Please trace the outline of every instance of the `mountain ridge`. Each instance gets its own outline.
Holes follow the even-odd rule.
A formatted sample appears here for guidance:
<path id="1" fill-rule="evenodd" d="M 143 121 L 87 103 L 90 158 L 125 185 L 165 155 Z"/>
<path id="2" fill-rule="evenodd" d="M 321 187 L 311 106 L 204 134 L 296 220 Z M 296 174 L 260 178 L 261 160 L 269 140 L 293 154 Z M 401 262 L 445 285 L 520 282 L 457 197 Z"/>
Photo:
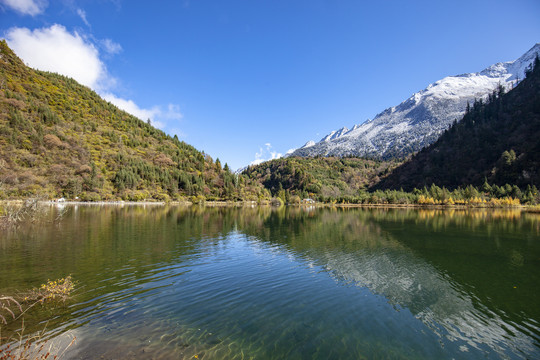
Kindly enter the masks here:
<path id="1" fill-rule="evenodd" d="M 461 121 L 455 123 L 434 143 L 423 149 L 396 169 L 372 189 L 402 188 L 408 190 L 434 184 L 452 189 L 461 186 L 482 186 L 484 191 L 489 191 L 492 185 L 508 187 L 509 183 L 522 189 L 527 187 L 540 185 L 540 59 L 536 57 L 534 67 L 527 71 L 527 77 L 506 94 L 501 87 L 491 94 L 486 102 L 479 100 L 469 108 Z"/>
<path id="2" fill-rule="evenodd" d="M 286 155 L 303 157 L 322 156 L 358 156 L 388 159 L 405 157 L 434 142 L 453 121 L 462 118 L 468 103 L 473 103 L 475 99 L 484 98 L 500 85 L 508 89 L 513 87 L 524 75 L 526 69 L 540 52 L 540 42 L 530 49 L 516 60 L 496 63 L 479 72 L 446 77 L 428 85 L 425 89 L 417 92 L 399 104 L 384 110 L 371 119 L 350 129 L 343 127 L 325 136 L 318 142 L 309 141 L 302 147 Z"/>

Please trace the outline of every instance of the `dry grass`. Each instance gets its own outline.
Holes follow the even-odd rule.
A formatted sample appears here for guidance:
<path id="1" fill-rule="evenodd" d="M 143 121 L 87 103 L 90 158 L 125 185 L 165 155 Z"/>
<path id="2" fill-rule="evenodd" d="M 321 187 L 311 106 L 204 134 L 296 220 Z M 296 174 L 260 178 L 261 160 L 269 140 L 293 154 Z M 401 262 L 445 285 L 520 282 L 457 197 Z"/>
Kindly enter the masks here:
<path id="1" fill-rule="evenodd" d="M 7 325 L 11 322 L 20 319 L 29 310 L 37 304 L 64 302 L 69 299 L 71 293 L 74 288 L 74 283 L 70 275 L 66 277 L 58 280 L 49 280 L 38 288 L 33 289 L 28 292 L 21 295 L 18 301 L 12 296 L 0 296 L 0 344 L 5 344 L 0 346 L 0 360 L 23 360 L 60 359 L 74 342 L 75 338 L 66 346 L 57 349 L 51 341 L 47 339 L 44 340 L 45 328 L 35 336 L 24 336 L 24 320 L 21 320 L 21 330 L 14 335 L 7 338 L 1 336 L 2 325 Z"/>
<path id="2" fill-rule="evenodd" d="M 8 202 L 3 205 L 0 209 L 0 228 L 7 228 L 14 227 L 18 225 L 22 222 L 29 219 L 34 219 L 38 211 L 38 199 L 28 199 L 21 203 L 17 202 Z"/>
<path id="3" fill-rule="evenodd" d="M 19 310 L 21 314 L 23 311 L 21 304 L 12 297 L 10 296 L 2 296 L 4 297 L 0 297 L 0 322 L 1 322 L 7 325 L 7 320 L 4 314 L 7 313 L 15 320 L 16 318 L 15 312 L 11 309 L 15 308 Z"/>
<path id="4" fill-rule="evenodd" d="M 23 335 L 24 329 L 24 323 L 23 325 L 23 329 L 18 335 L 18 340 L 12 342 L 3 347 L 0 348 L 0 360 L 34 360 L 57 359 L 61 359 L 69 348 L 75 342 L 76 338 L 74 336 L 70 343 L 61 349 L 57 349 L 51 341 L 47 340 L 42 340 L 46 329 L 36 335 L 31 337 L 26 337 Z"/>
<path id="5" fill-rule="evenodd" d="M 67 208 L 63 208 L 57 209 L 57 213 L 54 219 L 50 216 L 52 211 L 51 207 L 44 203 L 43 198 L 35 198 L 29 199 L 22 201 L 0 201 L 0 230 L 17 230 L 20 226 L 30 224 L 37 224 L 41 225 L 59 221 L 61 220 L 67 211 Z"/>

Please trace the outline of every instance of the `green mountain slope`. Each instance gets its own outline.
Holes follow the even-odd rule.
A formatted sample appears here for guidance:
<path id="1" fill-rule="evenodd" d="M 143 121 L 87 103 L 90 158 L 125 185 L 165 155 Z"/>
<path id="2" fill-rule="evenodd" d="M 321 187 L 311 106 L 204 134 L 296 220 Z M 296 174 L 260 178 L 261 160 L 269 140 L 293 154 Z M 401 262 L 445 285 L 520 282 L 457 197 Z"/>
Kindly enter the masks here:
<path id="1" fill-rule="evenodd" d="M 72 79 L 56 74 L 34 70 L 26 66 L 9 48 L 5 41 L 0 41 L 0 198 L 17 198 L 33 196 L 77 198 L 92 200 L 105 200 L 124 199 L 131 200 L 180 198 L 190 196 L 209 199 L 256 199 L 270 195 L 262 186 L 244 176 L 235 176 L 229 169 L 193 147 L 168 135 L 100 98 L 96 93 Z"/>
<path id="2" fill-rule="evenodd" d="M 248 168 L 243 172 L 250 178 L 258 181 L 271 191 L 273 195 L 278 196 L 284 200 L 289 201 L 292 194 L 304 198 L 313 197 L 323 201 L 344 197 L 352 197 L 358 195 L 360 191 L 365 189 L 379 181 L 379 178 L 390 172 L 391 169 L 397 166 L 398 162 L 387 162 L 351 157 L 345 158 L 329 157 L 304 158 L 300 157 L 289 157 L 269 161 Z"/>
<path id="3" fill-rule="evenodd" d="M 528 72 L 528 76 L 517 87 L 505 94 L 500 90 L 492 95 L 486 103 L 479 101 L 475 103 L 460 122 L 455 124 L 441 136 L 438 141 L 416 154 L 412 159 L 393 171 L 391 175 L 381 181 L 375 188 L 403 188 L 407 190 L 433 184 L 450 188 L 467 185 L 479 186 L 486 182 L 501 186 L 509 183 L 523 188 L 529 185 L 540 186 L 540 62 L 537 57 L 535 67 Z"/>

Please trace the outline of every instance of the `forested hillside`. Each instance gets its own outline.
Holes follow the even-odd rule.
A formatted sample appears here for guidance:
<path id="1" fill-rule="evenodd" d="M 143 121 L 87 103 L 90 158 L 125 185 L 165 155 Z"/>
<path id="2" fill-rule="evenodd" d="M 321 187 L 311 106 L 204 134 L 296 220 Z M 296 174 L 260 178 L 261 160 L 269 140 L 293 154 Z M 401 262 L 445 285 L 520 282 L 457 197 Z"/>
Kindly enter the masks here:
<path id="1" fill-rule="evenodd" d="M 375 188 L 402 188 L 409 190 L 433 184 L 450 188 L 469 185 L 502 186 L 506 184 L 516 185 L 523 189 L 529 186 L 540 185 L 540 62 L 537 56 L 533 66 L 527 72 L 527 76 L 517 87 L 505 94 L 501 88 L 490 96 L 487 102 L 477 101 L 469 108 L 461 121 L 452 125 L 437 142 L 421 151 L 379 183 Z"/>
<path id="2" fill-rule="evenodd" d="M 25 65 L 9 48 L 5 41 L 0 41 L 0 198 L 42 197 L 46 198 L 65 197 L 71 199 L 79 198 L 83 200 L 112 200 L 119 199 L 132 200 L 155 199 L 164 200 L 191 197 L 195 199 L 253 200 L 268 197 L 269 193 L 259 184 L 245 176 L 232 174 L 230 169 L 175 137 L 171 137 L 147 123 L 121 110 L 99 97 L 96 93 L 72 79 L 57 74 L 33 70 Z"/>
<path id="3" fill-rule="evenodd" d="M 289 157 L 269 161 L 248 168 L 244 172 L 248 177 L 261 183 L 276 196 L 289 203 L 291 197 L 295 195 L 301 198 L 313 197 L 322 201 L 327 201 L 345 196 L 357 196 L 360 190 L 364 190 L 378 182 L 380 177 L 388 173 L 400 163 L 396 162 L 389 162 L 350 157 L 341 158 L 337 157 L 317 157 L 313 158 Z"/>

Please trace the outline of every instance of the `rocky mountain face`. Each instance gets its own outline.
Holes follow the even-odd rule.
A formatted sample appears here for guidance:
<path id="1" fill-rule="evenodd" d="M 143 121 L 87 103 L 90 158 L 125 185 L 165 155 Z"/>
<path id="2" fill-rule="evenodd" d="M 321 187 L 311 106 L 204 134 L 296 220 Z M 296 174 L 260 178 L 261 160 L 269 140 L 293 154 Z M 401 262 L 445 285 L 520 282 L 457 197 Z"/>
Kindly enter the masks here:
<path id="1" fill-rule="evenodd" d="M 351 129 L 344 127 L 325 136 L 319 142 L 309 141 L 302 147 L 288 154 L 288 156 L 310 157 L 315 156 L 363 156 L 387 159 L 404 157 L 419 150 L 435 141 L 455 120 L 459 120 L 463 117 L 468 103 L 472 105 L 476 99 L 485 98 L 501 85 L 507 90 L 513 88 L 524 76 L 525 71 L 540 53 L 540 43 L 538 43 L 517 60 L 492 65 L 480 72 L 446 77 L 430 85 L 396 106 L 386 109 L 373 119 L 355 126 Z"/>
<path id="2" fill-rule="evenodd" d="M 420 151 L 377 184 L 372 189 L 401 189 L 409 190 L 434 184 L 451 189 L 470 185 L 481 186 L 483 192 L 496 192 L 499 197 L 506 196 L 521 197 L 519 188 L 534 195 L 538 191 L 532 186 L 540 186 L 540 59 L 536 59 L 534 68 L 527 72 L 527 77 L 508 93 L 501 92 L 490 96 L 486 102 L 478 102 L 471 106 L 460 122 L 456 123 L 443 133 L 436 142 Z"/>

